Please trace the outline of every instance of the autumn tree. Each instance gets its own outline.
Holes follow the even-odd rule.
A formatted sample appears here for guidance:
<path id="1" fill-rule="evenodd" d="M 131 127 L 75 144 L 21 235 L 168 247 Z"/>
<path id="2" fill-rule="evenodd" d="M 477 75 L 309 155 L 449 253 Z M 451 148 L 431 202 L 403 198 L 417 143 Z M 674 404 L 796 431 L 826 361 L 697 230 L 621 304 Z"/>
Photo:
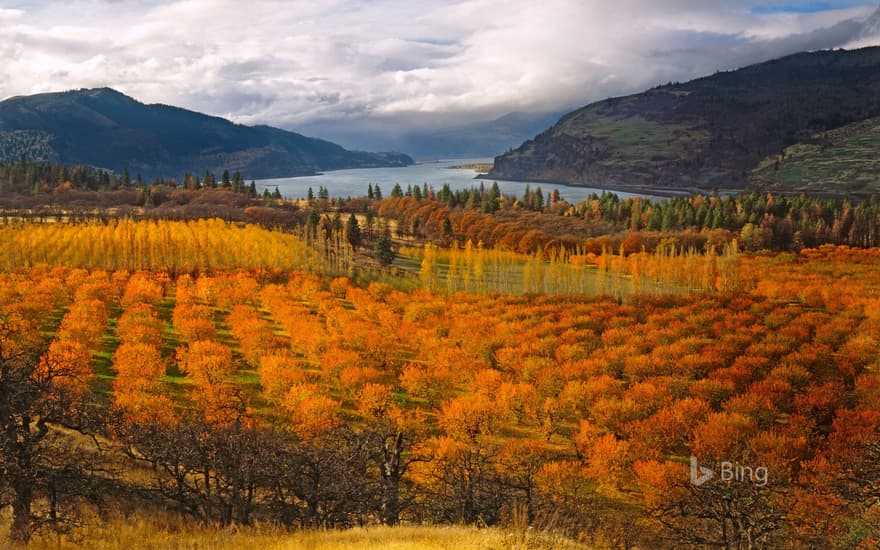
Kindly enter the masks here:
<path id="1" fill-rule="evenodd" d="M 83 368 L 79 351 L 56 348 L 50 355 L 40 357 L 45 346 L 36 321 L 4 313 L 0 314 L 0 429 L 4 435 L 0 439 L 0 496 L 0 507 L 11 507 L 13 516 L 8 538 L 14 544 L 27 544 L 37 526 L 58 521 L 57 507 L 38 508 L 34 505 L 47 495 L 47 491 L 62 489 L 55 481 L 64 477 L 72 482 L 64 485 L 69 489 L 82 489 L 89 478 L 71 459 L 66 451 L 59 452 L 53 424 L 60 423 L 75 428 L 85 429 L 88 425 L 81 402 L 85 394 L 81 391 L 92 374 Z M 50 504 L 59 502 L 68 495 L 56 493 Z"/>
<path id="2" fill-rule="evenodd" d="M 161 352 L 152 345 L 140 343 L 126 343 L 119 346 L 113 356 L 113 366 L 117 374 L 113 384 L 113 406 L 123 412 L 126 422 L 166 424 L 175 420 L 174 407 L 169 397 L 162 391 L 160 379 L 166 373 L 166 363 L 161 356 Z"/>

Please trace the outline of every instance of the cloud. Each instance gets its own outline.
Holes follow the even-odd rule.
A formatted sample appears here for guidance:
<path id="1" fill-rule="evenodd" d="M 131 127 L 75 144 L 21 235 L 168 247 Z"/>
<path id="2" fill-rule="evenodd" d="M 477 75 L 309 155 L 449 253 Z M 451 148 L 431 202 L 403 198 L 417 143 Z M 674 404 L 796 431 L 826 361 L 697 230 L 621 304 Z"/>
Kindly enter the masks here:
<path id="1" fill-rule="evenodd" d="M 877 43 L 880 27 L 866 34 L 863 22 L 875 8 L 860 2 L 732 2 L 717 0 L 543 0 L 290 0 L 76 0 L 62 4 L 29 0 L 0 11 L 5 40 L 0 45 L 0 97 L 44 91 L 97 86 L 112 86 L 143 101 L 173 104 L 246 122 L 319 129 L 321 122 L 400 132 L 420 126 L 446 126 L 495 117 L 511 111 L 561 111 L 600 98 L 637 91 L 669 80 L 684 80 L 802 50 Z"/>

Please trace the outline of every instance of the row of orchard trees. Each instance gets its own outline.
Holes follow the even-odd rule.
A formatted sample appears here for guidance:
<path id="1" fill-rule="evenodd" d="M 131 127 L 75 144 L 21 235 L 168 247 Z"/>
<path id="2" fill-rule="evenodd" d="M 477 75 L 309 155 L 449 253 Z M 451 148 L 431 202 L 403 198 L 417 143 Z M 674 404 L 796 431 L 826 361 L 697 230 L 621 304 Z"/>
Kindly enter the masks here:
<path id="1" fill-rule="evenodd" d="M 127 422 L 138 423 L 152 423 L 158 425 L 171 425 L 176 418 L 172 402 L 163 391 L 161 380 L 166 375 L 166 360 L 162 355 L 164 325 L 159 318 L 156 308 L 164 298 L 163 282 L 140 272 L 128 280 L 120 305 L 125 308 L 116 325 L 116 335 L 120 343 L 113 356 L 113 368 L 116 374 L 112 392 L 113 408 L 124 416 Z"/>
<path id="2" fill-rule="evenodd" d="M 354 244 L 339 218 L 325 216 L 298 228 L 293 235 L 252 225 L 239 226 L 215 219 L 183 222 L 114 220 L 105 223 L 61 224 L 14 224 L 0 227 L 0 267 L 46 264 L 107 269 L 162 269 L 174 273 L 200 273 L 219 269 L 242 268 L 280 272 L 297 269 L 321 273 L 352 275 L 356 274 Z M 654 244 L 649 254 L 641 240 L 628 238 L 616 249 L 604 246 L 596 253 L 582 246 L 552 249 L 548 253 L 520 254 L 467 241 L 463 247 L 443 249 L 427 244 L 424 249 L 406 248 L 402 252 L 421 261 L 420 276 L 423 285 L 431 290 L 522 293 L 526 292 L 627 295 L 643 293 L 656 294 L 682 290 L 739 289 L 748 286 L 740 274 L 736 241 L 707 248 L 703 254 L 670 238 Z M 584 265 L 597 265 L 600 269 L 584 269 Z"/>
<path id="3" fill-rule="evenodd" d="M 877 251 L 824 248 L 799 255 L 749 259 L 760 276 L 752 291 L 640 299 L 636 305 L 572 296 L 441 294 L 423 290 L 402 293 L 378 282 L 361 288 L 344 279 L 298 273 L 266 283 L 254 272 L 217 273 L 197 277 L 36 269 L 0 276 L 4 316 L 30 321 L 3 343 L 9 349 L 50 328 L 58 341 L 76 341 L 93 350 L 108 322 L 90 318 L 75 304 L 99 297 L 108 312 L 118 306 L 113 386 L 109 429 L 135 461 L 149 463 L 150 486 L 183 513 L 207 523 L 249 523 L 263 519 L 288 525 L 331 526 L 404 521 L 495 523 L 522 516 L 535 526 L 551 525 L 604 547 L 699 547 L 876 545 L 874 494 L 863 489 L 877 483 L 874 450 L 880 441 L 879 360 Z M 91 375 L 81 368 L 47 383 L 39 355 L 30 372 L 42 411 L 64 410 L 66 426 L 84 410 L 81 389 Z M 724 461 L 769 469 L 767 484 L 712 482 L 698 488 L 689 484 L 689 455 L 716 469 Z M 50 484 L 33 485 L 29 520 L 49 509 Z M 35 324 L 67 308 L 57 327 Z M 3 477 L 4 494 L 14 493 L 16 474 Z M 166 399 L 170 406 L 160 411 L 138 406 Z"/>
<path id="4" fill-rule="evenodd" d="M 91 445 L 71 445 L 58 425 L 76 429 L 93 428 L 96 412 L 92 405 L 91 385 L 95 379 L 91 364 L 92 353 L 101 347 L 109 309 L 127 275 L 79 270 L 39 268 L 0 276 L 0 429 L 0 505 L 11 508 L 10 540 L 14 543 L 27 543 L 37 525 L 61 529 L 66 528 L 66 513 L 96 498 L 102 489 L 96 475 L 95 450 Z"/>
<path id="5" fill-rule="evenodd" d="M 734 292 L 749 289 L 754 283 L 754 276 L 749 275 L 747 263 L 740 257 L 736 240 L 725 245 L 719 253 L 713 246 L 705 253 L 699 253 L 693 248 L 685 250 L 671 242 L 658 246 L 655 251 L 626 254 L 623 248 L 615 253 L 606 248 L 598 255 L 577 248 L 570 253 L 562 250 L 553 251 L 548 260 L 539 254 L 527 255 L 496 249 L 487 249 L 467 241 L 464 247 L 441 248 L 428 244 L 421 248 L 405 247 L 400 250 L 401 255 L 420 260 L 419 278 L 424 288 L 445 292 L 574 294 L 623 296 L 676 294 L 694 291 L 713 291 Z"/>
<path id="6" fill-rule="evenodd" d="M 878 433 L 872 416 L 878 347 L 870 290 L 878 285 L 868 254 L 824 249 L 801 259 L 806 265 L 773 259 L 758 267 L 774 269 L 751 293 L 728 293 L 716 298 L 643 299 L 639 308 L 580 298 L 444 296 L 421 291 L 411 296 L 374 283 L 368 290 L 301 274 L 287 284 L 249 285 L 256 293 L 224 309 L 242 358 L 259 373 L 274 418 L 284 419 L 272 429 L 261 414 L 252 424 L 205 427 L 247 442 L 249 456 L 274 456 L 286 468 L 283 476 L 268 458 L 258 466 L 236 455 L 253 488 L 249 518 L 271 511 L 276 520 L 299 524 L 345 525 L 372 520 L 423 519 L 496 523 L 519 509 L 536 525 L 553 520 L 572 533 L 614 546 L 638 544 L 738 547 L 750 540 L 762 546 L 832 544 L 849 536 L 847 524 L 870 522 L 870 499 L 856 493 L 850 478 L 870 480 L 870 448 Z M 767 485 L 714 483 L 699 491 L 688 485 L 688 464 L 680 458 L 691 453 L 710 466 L 726 460 L 769 468 Z M 855 279 L 841 284 L 834 263 Z M 844 458 L 856 471 L 836 470 L 833 465 Z M 877 535 L 867 528 L 858 535 L 867 544 Z"/>
<path id="7" fill-rule="evenodd" d="M 175 273 L 197 273 L 216 269 L 323 270 L 326 262 L 317 252 L 296 236 L 249 225 L 232 224 L 214 218 L 190 221 L 137 221 L 122 219 L 104 223 L 60 224 L 41 224 L 23 223 L 0 226 L 0 268 L 7 270 L 41 263 L 95 269 L 160 270 Z"/>

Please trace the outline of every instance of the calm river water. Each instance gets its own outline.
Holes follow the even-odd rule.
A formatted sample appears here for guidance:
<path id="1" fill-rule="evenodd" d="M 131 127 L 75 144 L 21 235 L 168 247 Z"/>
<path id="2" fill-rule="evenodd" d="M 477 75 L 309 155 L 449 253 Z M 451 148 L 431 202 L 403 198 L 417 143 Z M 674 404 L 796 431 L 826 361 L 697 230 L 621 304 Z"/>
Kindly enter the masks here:
<path id="1" fill-rule="evenodd" d="M 438 190 L 445 184 L 449 184 L 452 189 L 466 189 L 480 186 L 481 180 L 474 179 L 478 172 L 470 169 L 456 169 L 451 167 L 458 165 L 480 163 L 491 163 L 493 159 L 463 159 L 445 160 L 415 164 L 407 167 L 354 169 L 331 171 L 315 176 L 256 180 L 257 189 L 260 193 L 267 188 L 273 192 L 276 186 L 285 198 L 305 198 L 310 186 L 316 195 L 320 186 L 328 188 L 330 196 L 344 198 L 366 196 L 368 184 L 379 185 L 384 196 L 388 196 L 395 184 L 399 183 L 404 190 L 409 185 L 421 185 L 426 183 Z M 576 203 L 587 198 L 593 192 L 601 194 L 601 189 L 530 182 L 497 181 L 504 195 L 522 196 L 527 184 L 533 189 L 539 185 L 545 194 L 557 188 L 561 197 L 572 203 Z M 631 193 L 617 192 L 620 197 L 638 196 Z M 486 187 L 490 187 L 494 180 L 482 180 Z"/>

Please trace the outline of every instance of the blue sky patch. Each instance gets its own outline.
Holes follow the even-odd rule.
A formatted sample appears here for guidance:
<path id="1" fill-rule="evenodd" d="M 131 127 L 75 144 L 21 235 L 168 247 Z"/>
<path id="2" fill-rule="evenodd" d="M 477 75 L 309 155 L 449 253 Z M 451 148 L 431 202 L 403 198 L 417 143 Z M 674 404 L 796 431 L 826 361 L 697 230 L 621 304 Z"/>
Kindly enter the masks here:
<path id="1" fill-rule="evenodd" d="M 856 1 L 814 2 L 810 1 L 802 2 L 784 2 L 755 6 L 751 7 L 751 12 L 755 14 L 796 13 L 812 13 L 870 5 L 863 1 Z"/>

